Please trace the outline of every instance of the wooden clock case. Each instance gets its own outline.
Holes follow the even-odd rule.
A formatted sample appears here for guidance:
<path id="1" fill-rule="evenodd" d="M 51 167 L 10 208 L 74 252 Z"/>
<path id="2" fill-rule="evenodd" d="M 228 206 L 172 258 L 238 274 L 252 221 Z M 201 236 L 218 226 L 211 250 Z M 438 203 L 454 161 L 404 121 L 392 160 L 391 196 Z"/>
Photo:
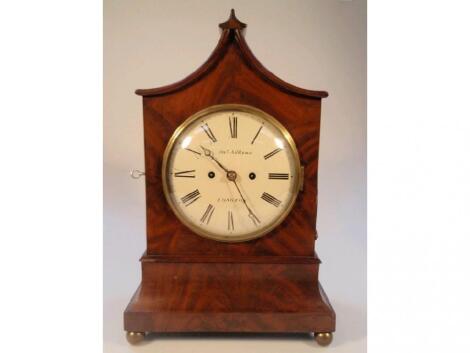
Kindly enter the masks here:
<path id="1" fill-rule="evenodd" d="M 229 20 L 219 25 L 222 31 L 218 45 L 205 63 L 196 71 L 181 81 L 161 88 L 136 90 L 136 94 L 143 96 L 147 233 L 147 248 L 141 259 L 142 281 L 124 313 L 124 327 L 131 341 L 135 341 L 146 332 L 301 332 L 330 333 L 335 330 L 335 314 L 318 280 L 318 274 L 320 261 L 315 252 L 317 204 L 317 187 L 321 99 L 328 96 L 328 92 L 305 90 L 286 83 L 264 68 L 251 52 L 243 36 L 245 25 L 236 18 L 232 9 Z M 299 193 L 295 206 L 282 224 L 263 237 L 250 241 L 238 243 L 223 243 L 201 237 L 183 225 L 172 212 L 164 197 L 161 176 L 162 157 L 167 143 L 175 130 L 186 118 L 207 107 L 227 103 L 246 104 L 262 110 L 278 119 L 291 134 L 297 146 L 304 171 L 303 191 Z"/>

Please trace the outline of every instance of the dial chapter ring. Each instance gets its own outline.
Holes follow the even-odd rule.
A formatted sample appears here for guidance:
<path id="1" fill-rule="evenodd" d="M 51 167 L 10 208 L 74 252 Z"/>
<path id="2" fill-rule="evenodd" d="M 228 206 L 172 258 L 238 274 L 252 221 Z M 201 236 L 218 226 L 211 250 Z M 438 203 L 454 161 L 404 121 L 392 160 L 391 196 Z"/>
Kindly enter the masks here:
<path id="1" fill-rule="evenodd" d="M 197 235 L 217 241 L 233 243 L 253 240 L 264 236 L 278 226 L 288 216 L 295 204 L 301 185 L 301 167 L 299 155 L 294 141 L 291 135 L 283 125 L 276 119 L 262 110 L 247 105 L 237 104 L 223 104 L 221 105 L 213 105 L 194 114 L 188 118 L 176 129 L 168 142 L 163 155 L 162 168 L 162 178 L 163 190 L 166 201 L 177 218 L 188 228 Z M 294 166 L 294 182 L 292 194 L 287 205 L 281 215 L 273 222 L 267 226 L 255 231 L 246 234 L 229 236 L 215 233 L 205 230 L 188 220 L 175 205 L 168 179 L 169 175 L 168 171 L 169 159 L 181 134 L 196 121 L 206 116 L 215 113 L 225 111 L 230 112 L 239 111 L 251 114 L 259 117 L 267 121 L 279 131 L 289 146 L 293 156 Z"/>

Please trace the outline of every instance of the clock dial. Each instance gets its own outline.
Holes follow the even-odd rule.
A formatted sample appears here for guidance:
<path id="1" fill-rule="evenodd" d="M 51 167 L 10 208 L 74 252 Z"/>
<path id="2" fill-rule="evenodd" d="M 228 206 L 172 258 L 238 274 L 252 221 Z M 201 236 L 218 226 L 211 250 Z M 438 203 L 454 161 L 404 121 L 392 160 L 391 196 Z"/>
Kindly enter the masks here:
<path id="1" fill-rule="evenodd" d="M 197 234 L 217 240 L 231 242 L 243 241 L 262 236 L 279 224 L 287 215 L 293 206 L 299 189 L 300 165 L 298 154 L 292 138 L 284 127 L 272 117 L 261 111 L 248 106 L 236 105 L 223 105 L 211 107 L 187 119 L 176 131 L 169 143 L 165 152 L 162 172 L 165 195 L 172 209 L 180 220 Z"/>

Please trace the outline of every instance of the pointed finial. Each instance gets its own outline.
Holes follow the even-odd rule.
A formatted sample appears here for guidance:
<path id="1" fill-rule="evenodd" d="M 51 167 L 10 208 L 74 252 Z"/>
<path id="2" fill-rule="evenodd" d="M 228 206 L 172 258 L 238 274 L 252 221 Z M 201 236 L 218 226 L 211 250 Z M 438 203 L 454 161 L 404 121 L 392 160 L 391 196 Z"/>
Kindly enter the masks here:
<path id="1" fill-rule="evenodd" d="M 229 19 L 225 22 L 224 23 L 220 23 L 219 26 L 222 30 L 231 29 L 237 29 L 241 31 L 242 30 L 247 26 L 246 24 L 238 20 L 236 16 L 235 17 L 235 13 L 234 9 L 231 9 L 230 15 Z"/>

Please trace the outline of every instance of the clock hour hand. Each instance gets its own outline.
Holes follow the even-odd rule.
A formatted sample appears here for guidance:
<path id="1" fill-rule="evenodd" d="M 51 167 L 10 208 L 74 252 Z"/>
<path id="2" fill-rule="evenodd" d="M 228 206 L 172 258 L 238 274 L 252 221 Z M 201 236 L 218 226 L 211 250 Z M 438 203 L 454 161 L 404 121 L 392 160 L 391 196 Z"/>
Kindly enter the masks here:
<path id="1" fill-rule="evenodd" d="M 222 165 L 218 160 L 214 158 L 213 153 L 212 151 L 206 148 L 205 149 L 202 145 L 200 146 L 203 151 L 205 156 L 208 157 L 209 157 L 213 160 L 227 173 L 229 173 L 229 170 Z"/>

